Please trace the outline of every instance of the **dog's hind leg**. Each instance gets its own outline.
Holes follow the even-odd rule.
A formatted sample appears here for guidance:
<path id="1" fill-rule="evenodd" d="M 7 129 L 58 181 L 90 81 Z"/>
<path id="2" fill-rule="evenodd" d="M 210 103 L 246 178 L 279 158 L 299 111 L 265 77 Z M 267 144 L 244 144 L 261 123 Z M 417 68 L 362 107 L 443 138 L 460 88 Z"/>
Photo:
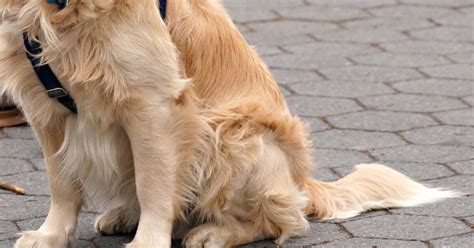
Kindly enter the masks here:
<path id="1" fill-rule="evenodd" d="M 257 240 L 261 240 L 266 238 L 262 231 L 256 228 L 250 223 L 239 223 L 232 226 L 222 226 L 214 224 L 204 224 L 193 229 L 189 232 L 183 241 L 183 246 L 187 248 L 203 248 L 232 247 L 253 242 Z"/>
<path id="2" fill-rule="evenodd" d="M 61 177 L 61 167 L 59 159 L 53 156 L 59 149 L 63 141 L 64 133 L 63 125 L 47 124 L 50 126 L 44 127 L 40 127 L 32 123 L 33 127 L 42 147 L 47 168 L 49 187 L 51 195 L 51 206 L 47 217 L 44 223 L 37 231 L 31 231 L 23 233 L 21 238 L 16 242 L 15 247 L 18 248 L 44 247 L 55 247 L 59 248 L 68 247 L 71 241 L 74 237 L 78 216 L 82 203 L 82 196 L 79 185 L 72 180 Z"/>
<path id="3" fill-rule="evenodd" d="M 129 200 L 121 206 L 108 210 L 101 215 L 96 219 L 95 226 L 96 231 L 104 235 L 113 235 L 128 234 L 133 233 L 136 229 L 139 221 L 140 215 L 140 210 L 138 202 L 136 198 Z"/>

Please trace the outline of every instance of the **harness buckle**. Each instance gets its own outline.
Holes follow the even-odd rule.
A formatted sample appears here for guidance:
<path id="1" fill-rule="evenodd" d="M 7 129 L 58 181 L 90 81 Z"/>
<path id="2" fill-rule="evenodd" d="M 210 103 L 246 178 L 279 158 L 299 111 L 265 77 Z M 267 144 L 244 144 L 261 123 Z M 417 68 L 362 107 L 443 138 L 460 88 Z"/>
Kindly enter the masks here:
<path id="1" fill-rule="evenodd" d="M 63 88 L 53 88 L 55 89 L 50 89 L 46 91 L 46 92 L 50 98 L 56 99 L 68 96 L 68 92 Z"/>

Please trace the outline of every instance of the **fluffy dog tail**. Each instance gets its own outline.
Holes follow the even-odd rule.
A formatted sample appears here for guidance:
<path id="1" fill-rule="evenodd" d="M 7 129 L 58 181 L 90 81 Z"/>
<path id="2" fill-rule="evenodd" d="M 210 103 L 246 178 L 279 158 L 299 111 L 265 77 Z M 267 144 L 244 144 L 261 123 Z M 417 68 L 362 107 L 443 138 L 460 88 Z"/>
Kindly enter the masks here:
<path id="1" fill-rule="evenodd" d="M 307 183 L 306 190 L 310 198 L 310 204 L 307 209 L 308 216 L 323 220 L 332 219 L 341 219 L 353 217 L 365 211 L 373 209 L 382 209 L 398 207 L 410 207 L 428 203 L 436 202 L 447 198 L 458 197 L 462 194 L 437 188 L 429 188 L 412 180 L 406 176 L 398 172 L 383 165 L 377 164 L 361 164 L 356 166 L 356 170 L 352 173 L 341 179 L 332 183 L 321 182 L 316 180 L 310 179 Z"/>

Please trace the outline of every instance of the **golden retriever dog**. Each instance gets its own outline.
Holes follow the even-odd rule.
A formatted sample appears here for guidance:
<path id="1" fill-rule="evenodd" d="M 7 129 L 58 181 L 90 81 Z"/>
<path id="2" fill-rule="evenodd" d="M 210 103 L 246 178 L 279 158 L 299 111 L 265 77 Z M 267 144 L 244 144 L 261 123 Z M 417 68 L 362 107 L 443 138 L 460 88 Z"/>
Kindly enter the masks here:
<path id="1" fill-rule="evenodd" d="M 355 172 L 334 183 L 319 182 L 308 176 L 313 164 L 305 125 L 290 113 L 274 79 L 263 62 L 243 38 L 218 0 L 169 0 L 167 24 L 161 19 L 155 0 L 71 0 L 63 10 L 43 0 L 2 0 L 0 7 L 3 22 L 0 26 L 0 89 L 9 93 L 23 110 L 43 149 L 51 195 L 51 207 L 45 222 L 38 230 L 25 232 L 16 243 L 17 248 L 68 247 L 74 238 L 78 215 L 86 199 L 107 209 L 96 221 L 95 228 L 102 233 L 111 235 L 136 231 L 135 238 L 127 247 L 170 247 L 172 237 L 183 238 L 184 247 L 230 247 L 270 238 L 280 244 L 292 236 L 303 235 L 308 228 L 308 218 L 326 219 L 351 217 L 370 209 L 413 206 L 456 196 L 454 192 L 428 188 L 383 165 L 371 164 L 358 165 Z M 49 64 L 77 104 L 78 114 L 73 113 L 46 94 L 26 56 L 22 32 L 27 32 L 30 40 L 39 40 L 43 49 L 41 60 Z"/>

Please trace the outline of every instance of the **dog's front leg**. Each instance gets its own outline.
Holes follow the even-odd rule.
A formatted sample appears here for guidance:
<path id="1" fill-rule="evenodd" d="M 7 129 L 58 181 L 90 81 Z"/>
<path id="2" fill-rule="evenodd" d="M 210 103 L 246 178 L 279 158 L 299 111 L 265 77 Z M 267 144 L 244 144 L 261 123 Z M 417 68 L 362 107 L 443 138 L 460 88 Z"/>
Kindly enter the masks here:
<path id="1" fill-rule="evenodd" d="M 51 195 L 51 203 L 49 212 L 45 221 L 37 231 L 30 231 L 23 233 L 21 238 L 16 242 L 15 247 L 18 248 L 44 247 L 54 247 L 61 248 L 70 246 L 70 242 L 74 237 L 74 233 L 76 228 L 77 218 L 79 212 L 82 204 L 82 196 L 80 191 L 80 187 L 71 180 L 60 177 L 61 166 L 59 160 L 53 156 L 59 150 L 64 138 L 64 128 L 63 123 L 52 124 L 45 127 L 41 127 L 32 123 L 33 127 L 42 147 L 47 169 L 49 188 Z"/>
<path id="2" fill-rule="evenodd" d="M 127 246 L 128 248 L 145 247 L 153 247 L 162 248 L 171 246 L 171 238 L 172 226 L 175 212 L 174 207 L 176 202 L 175 195 L 176 162 L 177 143 L 171 130 L 174 116 L 170 107 L 163 104 L 151 106 L 147 104 L 136 104 L 132 107 L 126 109 L 128 113 L 125 116 L 123 125 L 130 139 L 134 160 L 136 187 L 137 196 L 139 201 L 141 212 L 138 228 L 133 242 Z"/>

